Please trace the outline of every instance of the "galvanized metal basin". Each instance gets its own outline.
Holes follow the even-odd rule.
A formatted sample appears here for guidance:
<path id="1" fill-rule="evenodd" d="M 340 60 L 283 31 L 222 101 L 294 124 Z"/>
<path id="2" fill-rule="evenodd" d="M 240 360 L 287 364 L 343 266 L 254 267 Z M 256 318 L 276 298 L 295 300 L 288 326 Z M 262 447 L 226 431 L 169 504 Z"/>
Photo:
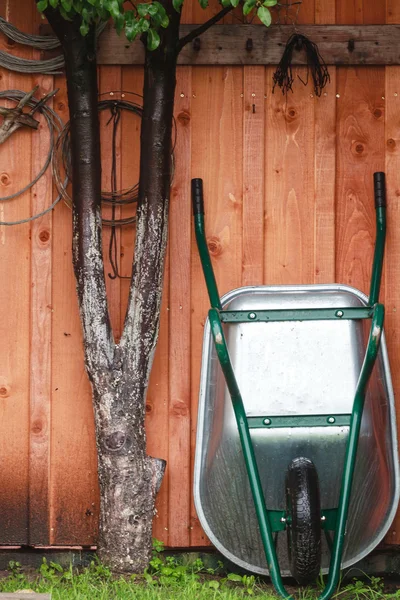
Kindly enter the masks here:
<path id="1" fill-rule="evenodd" d="M 366 346 L 370 321 L 328 321 L 241 323 L 224 325 L 230 356 L 248 416 L 306 415 L 311 414 L 325 415 L 351 413 L 355 390 Z M 216 548 L 234 563 L 255 573 L 268 574 L 267 567 L 230 397 L 216 355 L 207 320 L 204 337 L 194 480 L 194 494 L 196 509 L 202 526 Z M 342 566 L 347 567 L 364 557 L 383 539 L 395 515 L 399 498 L 399 476 L 394 398 L 384 335 L 379 355 L 368 389 L 358 447 L 357 458 Z M 309 457 L 316 466 L 320 481 L 322 509 L 336 508 L 338 503 L 348 427 L 330 426 L 269 429 L 253 429 L 251 433 L 267 507 L 271 510 L 285 510 L 285 476 L 288 464 L 297 456 Z M 222 300 L 224 310 L 248 310 L 300 308 L 354 307 L 367 305 L 367 297 L 356 289 L 342 285 L 312 285 L 308 286 L 269 286 L 240 288 L 225 295 Z M 280 533 L 278 539 L 278 556 L 283 575 L 289 575 L 285 533 Z M 329 549 L 324 542 L 322 564 L 325 573 L 329 564 Z"/>

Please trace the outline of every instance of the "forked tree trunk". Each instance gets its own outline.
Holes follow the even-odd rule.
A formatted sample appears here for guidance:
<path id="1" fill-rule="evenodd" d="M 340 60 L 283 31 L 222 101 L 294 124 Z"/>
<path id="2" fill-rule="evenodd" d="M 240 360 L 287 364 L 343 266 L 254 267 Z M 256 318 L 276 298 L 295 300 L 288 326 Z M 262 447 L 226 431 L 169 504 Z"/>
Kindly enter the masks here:
<path id="1" fill-rule="evenodd" d="M 171 136 L 180 14 L 172 9 L 172 3 L 165 6 L 170 18 L 170 25 L 163 33 L 160 48 L 151 53 L 146 51 L 139 193 L 135 254 L 128 306 L 123 334 L 119 344 L 114 343 L 108 312 L 101 241 L 101 175 L 95 32 L 93 27 L 85 38 L 79 32 L 80 19 L 64 21 L 57 10 L 48 8 L 45 13 L 62 45 L 65 56 L 71 125 L 70 129 L 73 179 L 73 259 L 84 339 L 85 361 L 93 392 L 101 502 L 100 512 L 99 553 L 102 560 L 115 570 L 141 572 L 148 564 L 151 552 L 151 536 L 155 498 L 163 477 L 166 462 L 147 456 L 144 424 L 146 392 L 159 329 L 162 284 L 168 228 L 168 210 L 171 170 Z"/>

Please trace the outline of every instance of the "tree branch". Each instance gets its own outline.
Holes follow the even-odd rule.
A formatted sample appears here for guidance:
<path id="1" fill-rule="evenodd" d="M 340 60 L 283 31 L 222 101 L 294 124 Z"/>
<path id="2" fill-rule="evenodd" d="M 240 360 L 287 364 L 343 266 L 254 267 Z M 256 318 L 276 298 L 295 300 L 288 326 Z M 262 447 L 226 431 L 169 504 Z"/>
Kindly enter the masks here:
<path id="1" fill-rule="evenodd" d="M 191 42 L 202 34 L 219 21 L 234 8 L 232 5 L 230 5 L 224 8 L 210 19 L 203 24 L 193 30 L 188 34 L 184 37 L 179 40 L 178 45 L 178 54 L 184 46 Z"/>
<path id="2" fill-rule="evenodd" d="M 113 363 L 115 347 L 108 310 L 102 251 L 101 202 L 101 169 L 96 56 L 96 33 L 93 25 L 85 37 L 80 34 L 80 18 L 76 17 L 70 21 L 64 20 L 58 9 L 48 7 L 44 13 L 61 43 L 65 57 L 70 123 L 71 151 L 73 178 L 73 260 L 84 340 L 85 358 L 89 378 L 95 385 L 99 385 Z"/>

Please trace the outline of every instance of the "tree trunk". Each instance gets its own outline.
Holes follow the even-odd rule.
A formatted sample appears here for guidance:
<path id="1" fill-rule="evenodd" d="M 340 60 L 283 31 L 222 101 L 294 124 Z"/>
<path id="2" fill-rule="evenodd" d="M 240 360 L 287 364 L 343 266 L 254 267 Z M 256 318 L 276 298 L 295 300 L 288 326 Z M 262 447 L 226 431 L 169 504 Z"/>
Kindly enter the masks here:
<path id="1" fill-rule="evenodd" d="M 143 100 L 143 116 L 141 132 L 140 180 L 137 212 L 135 254 L 128 306 L 124 328 L 120 343 L 124 395 L 130 390 L 122 403 L 116 403 L 135 418 L 126 431 L 115 422 L 112 435 L 126 445 L 120 457 L 120 451 L 106 452 L 99 450 L 101 468 L 100 483 L 104 476 L 100 545 L 100 555 L 109 564 L 113 564 L 117 569 L 125 561 L 124 571 L 131 560 L 135 571 L 141 571 L 147 566 L 151 555 L 151 534 L 155 496 L 161 483 L 164 466 L 157 460 L 146 456 L 145 448 L 144 409 L 150 373 L 159 331 L 161 301 L 166 248 L 168 232 L 168 213 L 171 179 L 171 138 L 176 76 L 177 46 L 180 15 L 170 7 L 170 25 L 164 33 L 160 47 L 154 52 L 146 51 Z M 128 546 L 131 550 L 119 565 L 111 559 L 116 556 L 121 557 L 121 551 Z M 115 530 L 124 532 L 125 540 L 116 539 Z M 112 414 L 117 415 L 119 410 L 116 405 Z"/>
<path id="2" fill-rule="evenodd" d="M 180 14 L 173 10 L 172 4 L 166 8 L 170 18 L 170 26 L 162 33 L 160 47 L 155 51 L 146 53 L 144 88 L 144 107 L 141 136 L 141 157 L 136 239 L 132 280 L 124 329 L 120 343 L 114 344 L 107 304 L 101 237 L 101 173 L 95 33 L 94 26 L 84 38 L 79 32 L 80 18 L 65 22 L 57 10 L 49 8 L 44 12 L 62 44 L 65 56 L 69 107 L 73 182 L 73 260 L 84 340 L 85 362 L 93 393 L 101 503 L 98 551 L 102 560 L 116 571 L 142 572 L 151 558 L 151 537 L 155 500 L 165 470 L 165 461 L 147 456 L 144 423 L 146 394 L 159 328 L 163 276 L 168 227 L 168 209 L 171 173 L 171 138 Z"/>

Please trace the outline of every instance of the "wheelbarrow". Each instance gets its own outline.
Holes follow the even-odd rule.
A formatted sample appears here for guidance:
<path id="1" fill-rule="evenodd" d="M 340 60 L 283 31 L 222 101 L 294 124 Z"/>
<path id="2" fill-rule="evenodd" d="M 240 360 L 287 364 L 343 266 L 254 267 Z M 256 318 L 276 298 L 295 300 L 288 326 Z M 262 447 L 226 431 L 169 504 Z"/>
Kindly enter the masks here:
<path id="1" fill-rule="evenodd" d="M 291 598 L 284 586 L 282 577 L 292 575 L 300 585 L 315 581 L 320 572 L 329 574 L 320 600 L 330 599 L 338 584 L 341 569 L 356 563 L 373 549 L 385 536 L 395 515 L 399 497 L 399 476 L 394 398 L 383 328 L 384 306 L 379 302 L 386 229 L 385 174 L 375 172 L 376 239 L 369 296 L 347 285 L 300 285 L 243 287 L 230 292 L 220 299 L 206 241 L 202 179 L 192 179 L 192 196 L 196 239 L 211 305 L 204 335 L 194 479 L 195 506 L 202 526 L 211 541 L 222 554 L 241 567 L 256 573 L 269 575 L 280 597 Z"/>

